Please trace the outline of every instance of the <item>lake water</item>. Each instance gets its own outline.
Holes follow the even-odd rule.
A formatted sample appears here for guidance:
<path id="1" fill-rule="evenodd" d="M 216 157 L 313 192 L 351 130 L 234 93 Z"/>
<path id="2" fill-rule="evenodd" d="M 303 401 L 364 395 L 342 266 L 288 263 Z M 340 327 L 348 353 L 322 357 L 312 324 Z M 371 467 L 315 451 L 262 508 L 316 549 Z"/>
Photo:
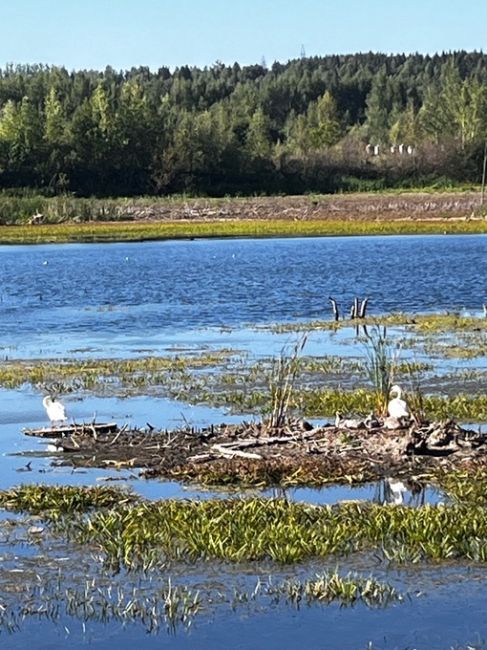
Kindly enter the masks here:
<path id="1" fill-rule="evenodd" d="M 289 239 L 172 241 L 152 243 L 24 246 L 0 247 L 0 344 L 9 356 L 53 356 L 86 349 L 99 353 L 122 354 L 139 350 L 191 345 L 207 340 L 214 342 L 220 328 L 242 328 L 248 325 L 330 318 L 329 295 L 334 296 L 347 312 L 355 296 L 370 297 L 370 313 L 398 311 L 465 310 L 479 314 L 486 299 L 487 255 L 487 235 L 477 236 L 368 237 Z"/>
<path id="2" fill-rule="evenodd" d="M 231 346 L 260 356 L 278 352 L 289 336 L 256 331 L 253 326 L 331 318 L 329 296 L 333 295 L 347 312 L 355 296 L 370 297 L 369 313 L 457 311 L 479 315 L 487 297 L 487 236 L 371 237 L 247 240 L 205 240 L 149 243 L 0 247 L 0 355 L 10 359 L 78 357 L 133 357 Z M 366 648 L 370 640 L 375 648 L 449 648 L 458 644 L 478 643 L 487 636 L 485 574 L 481 568 L 473 579 L 465 567 L 461 586 L 448 578 L 440 589 L 435 582 L 437 575 L 400 574 L 408 590 L 420 589 L 425 596 L 385 611 L 331 607 L 285 608 L 251 614 L 239 612 L 204 617 L 191 632 L 149 637 L 136 627 L 90 624 L 86 631 L 79 621 L 66 620 L 57 626 L 28 620 L 19 633 L 10 636 L 0 631 L 0 646 L 11 649 L 73 647 L 131 648 L 138 643 L 144 650 L 157 647 L 216 649 L 221 648 Z M 43 457 L 45 442 L 21 436 L 21 428 L 45 425 L 40 392 L 27 386 L 16 391 L 0 390 L 0 489 L 27 482 L 90 484 L 117 473 L 100 470 L 76 471 L 57 465 L 55 457 Z M 145 397 L 127 399 L 70 397 L 69 413 L 77 419 L 113 419 L 144 427 L 146 420 L 159 427 L 174 427 L 189 422 L 197 426 L 232 419 L 224 411 Z M 377 486 L 363 486 L 357 489 L 289 490 L 285 497 L 317 503 L 331 503 L 348 498 L 378 500 Z M 205 498 L 214 494 L 172 483 L 134 481 L 127 472 L 125 483 L 152 498 L 175 496 Z M 332 339 L 316 332 L 310 338 L 309 354 L 337 353 L 347 333 L 339 333 Z M 425 500 L 436 502 L 441 496 L 431 491 Z"/>

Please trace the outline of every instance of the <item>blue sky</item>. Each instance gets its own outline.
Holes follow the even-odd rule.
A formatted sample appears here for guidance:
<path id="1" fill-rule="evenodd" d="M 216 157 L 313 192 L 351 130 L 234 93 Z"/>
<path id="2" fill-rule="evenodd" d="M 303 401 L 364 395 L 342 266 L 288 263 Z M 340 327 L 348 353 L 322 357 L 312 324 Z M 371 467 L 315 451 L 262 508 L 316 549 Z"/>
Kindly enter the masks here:
<path id="1" fill-rule="evenodd" d="M 430 53 L 460 49 L 485 51 L 487 47 L 487 0 L 159 0 L 0 0 L 0 66 L 10 63 L 42 63 L 63 65 L 70 69 L 91 68 L 102 69 L 108 64 L 119 70 L 145 64 L 155 70 L 162 65 L 173 67 L 184 64 L 206 66 L 216 62 L 250 64 L 266 60 L 267 64 L 299 57 L 303 46 L 307 56 L 365 51 Z"/>

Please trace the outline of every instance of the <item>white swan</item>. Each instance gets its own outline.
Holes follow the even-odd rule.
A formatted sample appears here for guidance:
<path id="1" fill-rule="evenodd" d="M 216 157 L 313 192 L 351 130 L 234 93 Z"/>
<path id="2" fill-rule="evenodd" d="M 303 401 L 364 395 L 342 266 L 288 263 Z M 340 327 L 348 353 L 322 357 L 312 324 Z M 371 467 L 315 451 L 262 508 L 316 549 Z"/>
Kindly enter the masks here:
<path id="1" fill-rule="evenodd" d="M 46 396 L 43 400 L 43 405 L 51 422 L 51 425 L 64 422 L 67 420 L 66 411 L 64 405 L 54 397 Z"/>
<path id="2" fill-rule="evenodd" d="M 402 397 L 402 389 L 397 385 L 393 385 L 390 391 L 390 394 L 396 394 L 396 397 L 390 400 L 388 404 L 388 412 L 389 416 L 393 417 L 398 419 L 404 417 L 410 417 L 410 411 L 407 403 Z"/>

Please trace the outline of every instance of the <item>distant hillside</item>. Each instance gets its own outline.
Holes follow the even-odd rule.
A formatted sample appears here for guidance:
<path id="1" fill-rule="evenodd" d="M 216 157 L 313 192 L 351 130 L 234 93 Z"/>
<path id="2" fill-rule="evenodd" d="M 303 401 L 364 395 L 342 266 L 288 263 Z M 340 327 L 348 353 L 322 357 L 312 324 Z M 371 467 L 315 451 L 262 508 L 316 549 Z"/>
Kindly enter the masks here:
<path id="1" fill-rule="evenodd" d="M 236 194 L 326 192 L 480 181 L 484 143 L 487 138 L 487 55 L 475 52 L 457 52 L 432 56 L 410 55 L 358 54 L 303 58 L 267 67 L 216 64 L 204 69 L 183 66 L 171 72 L 166 66 L 153 73 L 148 68 L 133 68 L 129 71 L 74 71 L 48 66 L 10 66 L 0 71 L 0 188 L 32 188 L 50 194 L 73 192 L 82 195 L 128 195 L 184 192 L 213 195 Z"/>

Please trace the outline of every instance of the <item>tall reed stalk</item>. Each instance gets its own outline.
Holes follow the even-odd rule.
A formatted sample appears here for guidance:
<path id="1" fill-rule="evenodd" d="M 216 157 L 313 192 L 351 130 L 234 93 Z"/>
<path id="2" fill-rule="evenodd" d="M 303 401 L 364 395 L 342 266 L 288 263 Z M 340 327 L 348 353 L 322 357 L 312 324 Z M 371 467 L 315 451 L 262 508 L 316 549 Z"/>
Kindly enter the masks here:
<path id="1" fill-rule="evenodd" d="M 293 348 L 290 357 L 286 356 L 284 348 L 282 351 L 279 358 L 274 360 L 272 367 L 270 381 L 271 407 L 271 415 L 268 424 L 270 428 L 278 428 L 284 425 L 288 417 L 289 407 L 293 396 L 295 384 L 299 369 L 299 357 L 306 343 L 308 334 L 305 334 L 298 340 Z"/>
<path id="2" fill-rule="evenodd" d="M 373 387 L 375 395 L 376 408 L 378 415 L 385 415 L 387 412 L 387 406 L 390 392 L 393 382 L 396 359 L 388 340 L 386 327 L 375 326 L 369 331 L 364 328 L 367 341 L 366 348 L 366 370 Z"/>

